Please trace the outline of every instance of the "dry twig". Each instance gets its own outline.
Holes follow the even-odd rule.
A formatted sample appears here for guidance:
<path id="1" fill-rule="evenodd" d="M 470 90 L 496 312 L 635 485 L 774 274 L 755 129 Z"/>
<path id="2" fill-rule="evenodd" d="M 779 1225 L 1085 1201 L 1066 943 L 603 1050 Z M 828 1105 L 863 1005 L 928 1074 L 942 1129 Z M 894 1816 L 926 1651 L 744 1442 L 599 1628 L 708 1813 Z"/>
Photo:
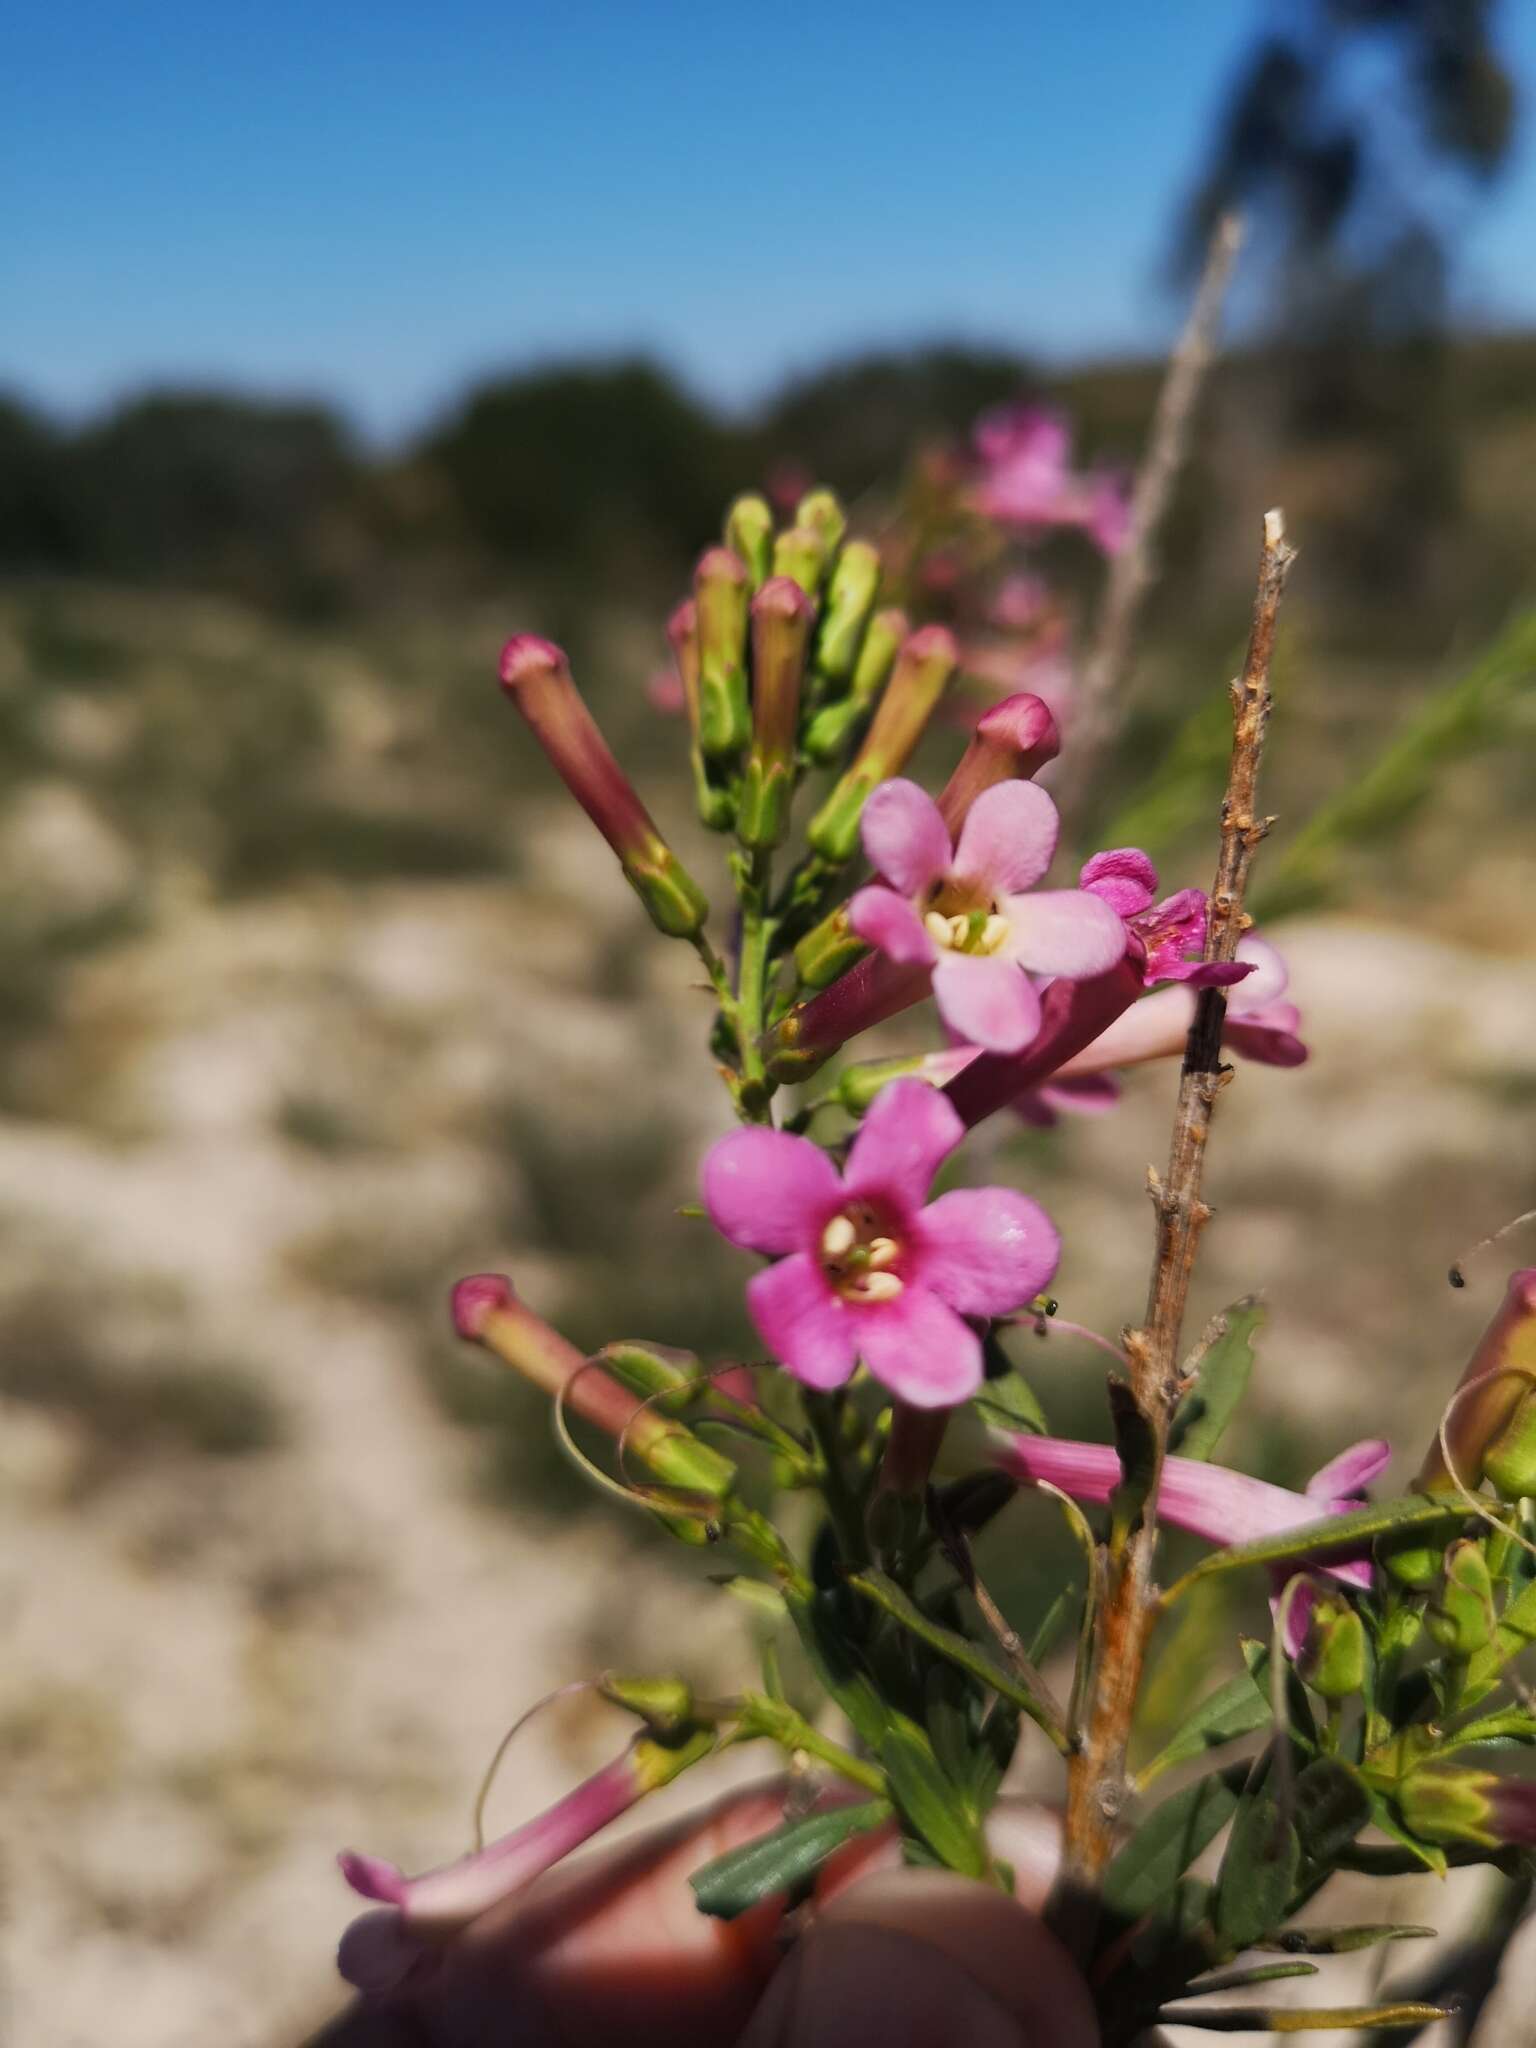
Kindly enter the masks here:
<path id="1" fill-rule="evenodd" d="M 1242 217 L 1228 212 L 1218 219 L 1210 239 L 1196 297 L 1168 365 L 1150 428 L 1146 455 L 1136 475 L 1127 543 L 1111 561 L 1092 643 L 1083 665 L 1073 714 L 1072 743 L 1062 760 L 1057 800 L 1066 816 L 1073 817 L 1118 721 L 1117 698 L 1128 667 L 1135 625 L 1142 601 L 1157 576 L 1156 541 L 1187 456 L 1197 400 L 1216 354 L 1216 336 L 1227 287 L 1243 235 Z"/>
<path id="2" fill-rule="evenodd" d="M 1149 1177 L 1156 1216 L 1156 1245 L 1145 1323 L 1124 1339 L 1131 1371 L 1129 1392 L 1151 1437 L 1151 1482 L 1139 1512 L 1109 1553 L 1087 1732 L 1070 1770 L 1061 1921 L 1081 1950 L 1090 1946 L 1096 1923 L 1098 1886 L 1113 1847 L 1116 1821 L 1125 1797 L 1127 1747 L 1155 1606 L 1152 1573 L 1156 1535 L 1156 1491 L 1172 1416 L 1180 1391 L 1177 1355 L 1199 1236 L 1210 1213 L 1201 1195 L 1205 1152 L 1214 1102 L 1229 1073 L 1219 1059 L 1226 1002 L 1222 989 L 1202 990 L 1185 1049 L 1167 1175 Z M 1248 923 L 1243 904 L 1253 852 L 1273 822 L 1256 810 L 1257 778 L 1271 705 L 1269 675 L 1279 602 L 1295 554 L 1285 541 L 1281 514 L 1272 510 L 1265 518 L 1260 570 L 1244 673 L 1232 686 L 1234 735 L 1205 958 L 1229 962 Z"/>

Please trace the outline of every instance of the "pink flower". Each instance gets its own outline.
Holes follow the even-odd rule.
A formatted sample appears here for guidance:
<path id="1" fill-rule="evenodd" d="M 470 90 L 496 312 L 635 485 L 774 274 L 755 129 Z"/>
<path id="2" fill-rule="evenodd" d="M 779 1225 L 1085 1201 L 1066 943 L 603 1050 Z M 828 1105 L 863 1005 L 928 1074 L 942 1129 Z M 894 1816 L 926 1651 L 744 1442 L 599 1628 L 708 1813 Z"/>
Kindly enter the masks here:
<path id="1" fill-rule="evenodd" d="M 1040 1026 L 1040 1002 L 1029 973 L 1078 980 L 1100 975 L 1126 952 L 1127 928 L 1113 907 L 1086 889 L 1027 893 L 1046 871 L 1055 848 L 1059 820 L 1052 800 L 1032 782 L 1001 783 L 976 798 L 954 844 L 935 803 L 915 783 L 897 778 L 877 787 L 865 805 L 860 825 L 865 853 L 885 882 L 858 891 L 848 908 L 851 929 L 894 962 L 927 968 L 943 1022 L 963 1040 L 988 1050 L 1010 1054 L 1026 1047 Z"/>
<path id="2" fill-rule="evenodd" d="M 1015 573 L 1007 576 L 992 598 L 987 613 L 989 624 L 1013 632 L 1030 631 L 1040 625 L 1050 612 L 1051 600 L 1049 589 L 1041 577 L 1026 573 Z"/>
<path id="3" fill-rule="evenodd" d="M 844 1385 L 859 1359 L 898 1396 L 916 1407 L 946 1407 L 970 1397 L 982 1379 L 981 1341 L 964 1318 L 998 1316 L 1018 1309 L 1049 1283 L 1060 1255 L 1057 1231 L 1037 1204 L 1010 1188 L 960 1189 L 923 1205 L 933 1175 L 965 1135 L 960 1118 L 944 1097 L 924 1081 L 906 1078 L 881 1091 L 855 1138 L 842 1176 L 824 1152 L 804 1138 L 764 1128 L 743 1128 L 720 1140 L 705 1157 L 702 1178 L 703 1201 L 715 1226 L 735 1244 L 776 1258 L 747 1285 L 748 1307 L 767 1347 L 795 1377 L 820 1390 Z"/>
<path id="4" fill-rule="evenodd" d="M 1156 1500 L 1160 1519 L 1224 1549 L 1280 1534 L 1362 1506 L 1365 1489 L 1387 1465 L 1392 1451 L 1384 1440 L 1365 1439 L 1322 1466 L 1300 1494 L 1223 1466 L 1177 1456 L 1165 1458 Z M 1106 1503 L 1123 1477 L 1117 1451 L 1109 1445 L 1018 1434 L 998 1440 L 997 1463 L 1024 1481 L 1047 1481 L 1080 1502 Z M 1372 1564 L 1364 1557 L 1324 1566 L 1331 1577 L 1367 1589 L 1372 1583 Z M 1294 1657 L 1304 1637 L 1309 1606 L 1303 1590 L 1288 1611 L 1287 1650 Z M 1293 1570 L 1277 1568 L 1274 1576 L 1276 1601 Z"/>
<path id="5" fill-rule="evenodd" d="M 434 1871 L 409 1879 L 393 1864 L 349 1851 L 337 1859 L 348 1884 L 362 1897 L 382 1903 L 383 1910 L 364 1913 L 346 1929 L 337 1954 L 341 1976 L 364 1992 L 387 1993 L 433 1965 L 441 1948 L 465 1926 L 505 1898 L 517 1892 L 633 1805 L 662 1778 L 648 1760 L 655 1747 L 642 1736 L 623 1754 L 538 1817 L 482 1849 Z"/>
<path id="6" fill-rule="evenodd" d="M 1149 857 L 1137 847 L 1104 851 L 1092 857 L 1080 871 L 1080 886 L 1098 895 L 1120 914 L 1146 951 L 1145 985 L 1181 980 L 1197 986 L 1231 986 L 1253 974 L 1253 962 L 1207 963 L 1200 958 L 1207 938 L 1207 899 L 1204 891 L 1188 887 L 1156 904 L 1157 872 Z"/>
<path id="7" fill-rule="evenodd" d="M 1223 1032 L 1223 1048 L 1265 1064 L 1289 1067 L 1304 1064 L 1309 1050 L 1299 1036 L 1300 1012 L 1294 1004 L 1281 1000 L 1289 980 L 1283 957 L 1271 944 L 1251 934 L 1239 941 L 1236 959 L 1253 971 L 1227 991 L 1227 1014 Z M 1197 998 L 1188 984 L 1159 990 L 1126 1009 L 1103 1032 L 1062 1064 L 1057 1076 L 1071 1079 L 1183 1053 Z"/>
<path id="8" fill-rule="evenodd" d="M 1070 432 L 1061 415 L 1041 407 L 1011 406 L 985 414 L 975 427 L 974 440 L 983 475 L 971 494 L 972 507 L 986 518 L 1031 532 L 1065 524 L 1083 529 L 1106 555 L 1118 552 L 1130 535 L 1130 505 L 1124 479 L 1105 471 L 1079 476 L 1070 470 Z"/>

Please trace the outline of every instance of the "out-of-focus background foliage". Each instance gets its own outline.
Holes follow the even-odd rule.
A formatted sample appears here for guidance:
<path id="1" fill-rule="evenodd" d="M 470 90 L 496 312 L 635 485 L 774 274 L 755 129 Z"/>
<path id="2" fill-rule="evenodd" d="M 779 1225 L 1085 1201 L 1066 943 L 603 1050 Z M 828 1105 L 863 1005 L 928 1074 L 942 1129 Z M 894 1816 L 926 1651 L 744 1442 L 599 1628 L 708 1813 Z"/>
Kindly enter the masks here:
<path id="1" fill-rule="evenodd" d="M 748 403 L 703 396 L 655 350 L 571 354 L 489 372 L 414 428 L 362 435 L 336 393 L 301 399 L 218 380 L 125 389 L 90 411 L 49 410 L 20 373 L 0 403 L 0 1758 L 7 1818 L 0 1904 L 0 2029 L 35 2048 L 290 2040 L 331 1998 L 327 1941 L 348 1910 L 329 1856 L 351 1839 L 415 1865 L 456 1852 L 478 1771 L 506 1720 L 550 1683 L 677 1654 L 727 1679 L 746 1651 L 683 1563 L 556 1465 L 543 1406 L 445 1337 L 443 1290 L 462 1270 L 499 1266 L 580 1344 L 636 1333 L 723 1351 L 743 1342 L 739 1262 L 675 1214 L 725 1106 L 710 1093 L 703 1004 L 497 697 L 495 649 L 514 627 L 560 637 L 618 750 L 690 849 L 680 735 L 647 698 L 665 614 L 733 491 L 804 475 L 845 492 L 858 530 L 877 533 L 914 459 L 965 436 L 984 406 L 1039 395 L 1068 411 L 1084 457 L 1134 465 L 1160 379 L 1165 317 L 1143 344 L 1095 361 L 1032 360 L 1030 336 L 888 341 L 780 376 Z M 1281 648 L 1267 867 L 1394 742 L 1400 757 L 1328 859 L 1293 866 L 1280 925 L 1314 1060 L 1298 1073 L 1246 1068 L 1222 1111 L 1202 1309 L 1262 1287 L 1273 1311 L 1242 1455 L 1291 1480 L 1356 1435 L 1393 1435 L 1405 1478 L 1501 1279 L 1495 1254 L 1456 1297 L 1442 1279 L 1451 1256 L 1530 1201 L 1536 1071 L 1530 606 L 1536 601 L 1536 331 L 1469 317 L 1456 289 L 1461 242 L 1521 165 L 1524 28 L 1509 5 L 1321 0 L 1259 7 L 1189 158 L 1184 205 L 1145 224 L 1145 261 L 1177 308 L 1216 208 L 1237 200 L 1251 219 L 1228 353 L 1211 378 L 1168 526 L 1118 747 L 1069 839 L 1079 853 L 1129 805 L 1173 884 L 1206 879 L 1227 678 L 1242 642 L 1261 509 L 1280 501 L 1302 552 Z M 1163 1147 L 1172 1073 L 1142 1073 L 1113 1118 L 985 1136 L 986 1164 L 1040 1194 L 1064 1225 L 1063 1311 L 1110 1332 L 1137 1311 L 1149 1239 L 1140 1178 Z M 546 1795 L 610 1736 L 576 1708 L 534 1734 L 508 1771 L 506 1813 Z M 1063 1428 L 1098 1429 L 1099 1361 L 1060 1340 L 1039 1361 L 1049 1406 Z M 1102 569 L 1081 542 L 1054 540 L 1040 559 L 1088 631 Z M 998 1561 L 1026 1615 L 1052 1562 L 1024 1510 Z M 1091 177 L 1095 126 L 1118 115 L 1089 103 L 1058 178 Z M 946 334 L 944 272 L 934 269 L 929 335 Z"/>

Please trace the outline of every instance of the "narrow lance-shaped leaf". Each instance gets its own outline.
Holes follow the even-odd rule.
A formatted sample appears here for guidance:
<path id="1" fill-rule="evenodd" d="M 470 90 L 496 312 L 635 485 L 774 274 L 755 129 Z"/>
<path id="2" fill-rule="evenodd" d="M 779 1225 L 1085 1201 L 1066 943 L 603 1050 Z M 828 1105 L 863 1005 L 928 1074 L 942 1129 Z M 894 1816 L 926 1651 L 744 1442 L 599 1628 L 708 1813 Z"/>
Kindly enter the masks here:
<path id="1" fill-rule="evenodd" d="M 1154 1909 L 1236 1812 L 1247 1775 L 1247 1766 L 1239 1765 L 1206 1777 L 1180 1789 L 1154 1809 L 1109 1866 L 1104 1885 L 1104 1901 L 1115 1911 L 1133 1920 Z"/>
<path id="2" fill-rule="evenodd" d="M 1222 1861 L 1213 1904 L 1213 1919 L 1218 1935 L 1231 1950 L 1245 1948 L 1279 1924 L 1288 1912 L 1300 1869 L 1301 1847 L 1297 1832 L 1278 1795 L 1274 1768 L 1259 1787 L 1245 1794 L 1237 1812 Z"/>
<path id="3" fill-rule="evenodd" d="M 1327 1518 L 1248 1543 L 1211 1553 L 1168 1590 L 1164 1604 L 1184 1595 L 1197 1583 L 1228 1571 L 1301 1559 L 1324 1559 L 1357 1550 L 1367 1550 L 1376 1539 L 1407 1531 L 1452 1530 L 1466 1519 L 1466 1510 L 1453 1504 L 1417 1496 L 1406 1496 Z"/>
<path id="4" fill-rule="evenodd" d="M 806 1881 L 838 1848 L 858 1834 L 877 1828 L 890 1819 L 892 1808 L 883 1800 L 836 1808 L 789 1823 L 704 1865 L 689 1879 L 701 1912 L 729 1920 L 771 1897 L 793 1890 Z"/>
<path id="5" fill-rule="evenodd" d="M 1243 2007 L 1227 2008 L 1192 2006 L 1166 2007 L 1157 2014 L 1158 2023 L 1226 2033 L 1298 2033 L 1316 2031 L 1417 2028 L 1451 2017 L 1449 2008 L 1412 2002 L 1386 2004 L 1370 2007 L 1286 2008 Z"/>
<path id="6" fill-rule="evenodd" d="M 905 1716 L 893 1711 L 878 1753 L 900 1811 L 947 1869 L 978 1878 L 986 1875 L 991 1860 L 977 1824 L 967 1811 L 959 1791 L 940 1768 L 924 1733 Z"/>
<path id="7" fill-rule="evenodd" d="M 1438 1930 L 1426 1925 L 1388 1923 L 1332 1927 L 1292 1928 L 1254 1945 L 1260 1949 L 1290 1953 L 1326 1955 L 1351 1953 L 1384 1943 L 1434 1938 Z"/>
<path id="8" fill-rule="evenodd" d="M 850 1577 L 851 1588 L 870 1600 L 921 1641 L 1024 1712 L 1046 1732 L 1059 1750 L 1066 1754 L 1067 1738 L 1047 1706 L 982 1646 L 930 1619 L 893 1580 L 877 1570 Z"/>
<path id="9" fill-rule="evenodd" d="M 1251 1296 L 1234 1303 L 1219 1320 L 1222 1327 L 1208 1345 L 1199 1364 L 1198 1378 L 1175 1415 L 1169 1438 L 1169 1450 L 1190 1459 L 1208 1459 L 1214 1452 L 1245 1395 L 1254 1362 L 1254 1341 L 1266 1318 L 1265 1307 Z"/>
<path id="10" fill-rule="evenodd" d="M 1272 1720 L 1272 1707 L 1260 1672 L 1242 1674 L 1228 1681 L 1198 1706 L 1163 1749 L 1137 1774 L 1137 1788 L 1144 1790 L 1166 1771 L 1194 1759 L 1208 1751 L 1268 1727 Z"/>

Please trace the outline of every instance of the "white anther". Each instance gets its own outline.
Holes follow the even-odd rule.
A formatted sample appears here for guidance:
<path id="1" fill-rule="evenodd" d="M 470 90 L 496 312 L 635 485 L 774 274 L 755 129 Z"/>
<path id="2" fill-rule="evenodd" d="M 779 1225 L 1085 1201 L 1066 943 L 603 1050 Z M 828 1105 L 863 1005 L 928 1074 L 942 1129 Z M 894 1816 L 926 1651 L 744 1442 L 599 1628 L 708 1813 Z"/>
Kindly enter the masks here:
<path id="1" fill-rule="evenodd" d="M 839 1214 L 828 1223 L 823 1233 L 822 1250 L 825 1256 L 833 1259 L 840 1258 L 850 1250 L 858 1237 L 854 1223 L 845 1215 Z"/>
<path id="2" fill-rule="evenodd" d="M 904 1284 L 898 1276 L 888 1271 L 872 1271 L 864 1277 L 858 1289 L 859 1298 L 868 1301 L 883 1301 L 896 1298 L 903 1292 Z"/>
<path id="3" fill-rule="evenodd" d="M 950 942 L 950 921 L 939 912 L 930 910 L 924 917 L 924 925 L 931 938 L 941 947 L 948 947 Z"/>
<path id="4" fill-rule="evenodd" d="M 1000 914 L 995 913 L 988 916 L 981 933 L 981 948 L 988 953 L 996 951 L 1001 945 L 1007 936 L 1009 928 L 1008 920 Z"/>
<path id="5" fill-rule="evenodd" d="M 893 1238 L 880 1236 L 871 1240 L 868 1245 L 868 1265 L 870 1270 L 877 1271 L 891 1265 L 899 1255 L 899 1246 Z"/>
<path id="6" fill-rule="evenodd" d="M 969 916 L 962 914 L 956 914 L 949 919 L 950 945 L 954 948 L 964 948 L 969 938 L 971 928 Z"/>

